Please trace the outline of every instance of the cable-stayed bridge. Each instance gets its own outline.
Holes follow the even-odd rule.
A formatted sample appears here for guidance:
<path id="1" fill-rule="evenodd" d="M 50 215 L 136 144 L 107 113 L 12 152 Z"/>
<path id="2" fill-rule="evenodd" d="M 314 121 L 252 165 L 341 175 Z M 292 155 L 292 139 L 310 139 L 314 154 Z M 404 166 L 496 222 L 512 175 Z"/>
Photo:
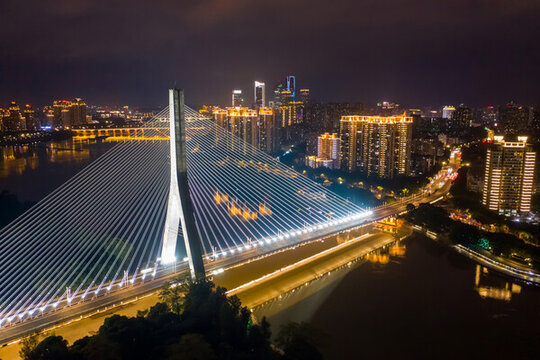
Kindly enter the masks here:
<path id="1" fill-rule="evenodd" d="M 208 264 L 244 259 L 353 227 L 367 220 L 369 212 L 342 198 L 236 137 L 190 108 L 182 106 L 181 120 L 185 126 L 184 141 L 176 138 L 175 103 L 143 125 L 144 131 L 132 131 L 134 141 L 124 141 L 114 147 L 6 227 L 0 231 L 0 332 L 5 328 L 73 304 L 88 301 L 125 287 L 147 282 L 179 269 L 186 269 L 199 256 Z M 199 251 L 190 251 L 183 211 L 175 196 L 188 188 Z M 177 171 L 177 144 L 184 144 L 188 186 L 182 188 Z"/>

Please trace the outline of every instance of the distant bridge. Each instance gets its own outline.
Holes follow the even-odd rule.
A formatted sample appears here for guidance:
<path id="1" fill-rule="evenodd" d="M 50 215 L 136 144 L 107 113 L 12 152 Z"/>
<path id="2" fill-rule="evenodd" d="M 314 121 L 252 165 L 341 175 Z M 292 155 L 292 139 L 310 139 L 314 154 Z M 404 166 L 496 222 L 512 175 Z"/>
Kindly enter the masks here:
<path id="1" fill-rule="evenodd" d="M 164 140 L 168 141 L 170 137 L 168 128 L 158 127 L 140 127 L 136 128 L 109 128 L 71 129 L 76 139 L 91 139 L 101 137 L 105 137 L 112 141 L 151 140 Z"/>

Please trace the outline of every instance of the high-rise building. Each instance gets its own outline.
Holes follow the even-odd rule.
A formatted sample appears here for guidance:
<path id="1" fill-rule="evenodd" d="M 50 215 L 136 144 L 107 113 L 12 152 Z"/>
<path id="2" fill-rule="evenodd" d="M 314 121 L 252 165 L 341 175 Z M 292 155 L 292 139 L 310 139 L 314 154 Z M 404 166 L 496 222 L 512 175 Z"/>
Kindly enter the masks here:
<path id="1" fill-rule="evenodd" d="M 238 107 L 243 105 L 242 90 L 241 90 L 235 89 L 237 90 L 233 90 L 232 95 L 232 107 Z"/>
<path id="2" fill-rule="evenodd" d="M 467 128 L 471 126 L 472 119 L 471 114 L 471 109 L 462 104 L 456 108 L 453 112 L 451 118 L 452 124 L 454 128 Z"/>
<path id="3" fill-rule="evenodd" d="M 496 107 L 494 106 L 488 106 L 480 109 L 480 114 L 479 114 L 481 125 L 486 126 L 491 128 L 494 127 L 497 122 L 498 116 L 498 112 Z"/>
<path id="4" fill-rule="evenodd" d="M 261 108 L 266 106 L 265 101 L 265 83 L 256 81 L 254 83 L 254 104 L 255 108 Z"/>
<path id="5" fill-rule="evenodd" d="M 525 106 L 515 104 L 512 102 L 508 104 L 499 108 L 499 116 L 498 129 L 501 134 L 505 134 L 514 135 L 521 133 L 527 130 L 530 115 L 530 108 Z"/>
<path id="6" fill-rule="evenodd" d="M 277 151 L 279 144 L 278 131 L 275 114 L 275 110 L 271 108 L 260 107 L 258 111 L 258 119 L 256 125 L 256 130 L 254 138 L 254 146 L 258 147 L 261 150 L 269 154 L 271 154 Z"/>
<path id="7" fill-rule="evenodd" d="M 299 92 L 299 101 L 301 101 L 306 106 L 309 104 L 310 100 L 310 90 L 308 89 L 300 89 Z"/>
<path id="8" fill-rule="evenodd" d="M 291 101 L 286 104 L 288 105 L 282 105 L 279 110 L 281 115 L 281 127 L 283 128 L 302 123 L 304 119 L 304 107 L 302 102 Z"/>
<path id="9" fill-rule="evenodd" d="M 295 91 L 296 85 L 295 76 L 289 75 L 286 80 L 287 86 L 287 91 L 289 91 L 292 95 L 292 101 L 295 101 Z"/>
<path id="10" fill-rule="evenodd" d="M 536 153 L 533 149 L 527 142 L 527 136 L 521 136 L 517 137 L 517 141 L 505 141 L 503 136 L 494 136 L 494 141 L 490 144 L 486 154 L 483 193 L 482 203 L 491 210 L 503 215 L 512 216 L 516 216 L 525 214 L 529 212 L 531 208 L 531 199 L 533 191 L 536 157 Z"/>
<path id="11" fill-rule="evenodd" d="M 9 106 L 7 110 L 4 111 L 4 115 L 2 119 L 2 131 L 18 131 L 24 129 L 23 122 L 23 118 L 20 109 L 19 105 L 14 101 L 12 101 Z"/>
<path id="12" fill-rule="evenodd" d="M 52 109 L 53 120 L 51 124 L 54 127 L 70 128 L 74 126 L 82 125 L 87 123 L 87 106 L 83 100 L 79 98 L 77 98 L 72 101 L 62 100 L 54 101 Z M 48 121 L 50 117 L 50 108 L 46 114 Z"/>
<path id="13" fill-rule="evenodd" d="M 257 122 L 258 118 L 257 111 L 255 110 L 244 107 L 232 107 L 225 109 L 218 109 L 214 110 L 214 121 L 220 126 L 224 128 L 234 135 L 239 137 L 251 145 L 258 146 L 256 139 L 257 129 Z"/>
<path id="14" fill-rule="evenodd" d="M 34 111 L 31 105 L 30 104 L 26 104 L 23 112 L 24 124 L 24 129 L 27 130 L 34 130 L 37 128 L 37 124 Z"/>
<path id="15" fill-rule="evenodd" d="M 81 99 L 77 98 L 71 102 L 70 111 L 72 115 L 72 121 L 71 126 L 75 126 L 82 125 L 87 123 L 87 106 L 85 102 Z"/>
<path id="16" fill-rule="evenodd" d="M 339 137 L 335 134 L 326 133 L 319 136 L 318 139 L 317 152 L 317 156 L 328 159 L 338 160 L 339 156 Z"/>
<path id="17" fill-rule="evenodd" d="M 352 116 L 342 116 L 340 123 L 340 137 L 341 141 L 340 162 L 342 169 L 349 171 L 360 171 L 368 176 L 373 175 L 390 179 L 396 175 L 410 175 L 410 161 L 413 117 L 401 116 L 364 116 L 354 115 Z"/>
<path id="18" fill-rule="evenodd" d="M 340 141 L 339 137 L 335 134 L 326 133 L 317 137 L 317 157 L 322 160 L 328 160 L 322 165 L 330 168 L 335 169 L 339 168 L 339 155 Z"/>
<path id="19" fill-rule="evenodd" d="M 444 106 L 442 110 L 442 118 L 447 119 L 452 119 L 453 113 L 455 112 L 456 108 L 453 106 Z"/>
<path id="20" fill-rule="evenodd" d="M 282 83 L 278 83 L 275 87 L 273 93 L 273 107 L 277 109 L 278 108 L 282 106 L 282 93 L 285 89 Z"/>
<path id="21" fill-rule="evenodd" d="M 281 92 L 281 101 L 280 99 L 281 106 L 288 106 L 292 101 L 293 103 L 293 98 L 292 93 L 288 90 L 284 90 L 282 91 Z"/>
<path id="22" fill-rule="evenodd" d="M 533 114 L 530 128 L 532 133 L 535 137 L 540 138 L 540 105 L 536 105 L 533 110 Z"/>

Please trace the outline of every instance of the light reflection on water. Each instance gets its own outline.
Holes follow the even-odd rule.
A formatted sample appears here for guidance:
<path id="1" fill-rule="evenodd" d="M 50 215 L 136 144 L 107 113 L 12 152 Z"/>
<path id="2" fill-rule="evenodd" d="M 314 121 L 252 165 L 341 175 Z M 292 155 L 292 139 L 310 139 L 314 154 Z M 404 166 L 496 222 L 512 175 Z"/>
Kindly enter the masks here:
<path id="1" fill-rule="evenodd" d="M 0 146 L 0 191 L 5 190 L 15 194 L 20 200 L 36 202 L 51 192 L 113 146 L 115 144 L 92 140 L 72 140 L 46 142 L 27 145 L 11 146 Z"/>
<path id="2" fill-rule="evenodd" d="M 328 340 L 322 350 L 327 359 L 382 358 L 524 358 L 538 358 L 540 331 L 537 325 L 540 321 L 540 288 L 529 286 L 480 266 L 448 248 L 417 234 L 400 242 L 399 246 L 368 255 L 334 271 L 325 276 L 254 309 L 254 314 L 258 320 L 267 315 L 275 335 L 280 325 L 290 321 L 308 321 L 328 335 Z"/>
<path id="3" fill-rule="evenodd" d="M 255 319 L 259 321 L 263 317 L 272 318 L 272 324 L 277 326 L 288 321 L 308 321 L 314 315 L 318 308 L 327 297 L 331 295 L 333 290 L 339 283 L 350 271 L 367 262 L 383 266 L 387 264 L 392 260 L 396 261 L 405 256 L 406 252 L 406 245 L 402 242 L 397 241 L 385 248 L 374 251 L 345 263 L 338 264 L 336 268 L 326 273 L 307 282 L 301 286 L 282 294 L 277 298 L 271 300 L 254 308 L 252 313 Z M 338 235 L 338 243 L 343 242 L 350 236 L 346 231 L 345 233 Z M 303 308 L 292 311 L 287 310 L 301 303 Z"/>

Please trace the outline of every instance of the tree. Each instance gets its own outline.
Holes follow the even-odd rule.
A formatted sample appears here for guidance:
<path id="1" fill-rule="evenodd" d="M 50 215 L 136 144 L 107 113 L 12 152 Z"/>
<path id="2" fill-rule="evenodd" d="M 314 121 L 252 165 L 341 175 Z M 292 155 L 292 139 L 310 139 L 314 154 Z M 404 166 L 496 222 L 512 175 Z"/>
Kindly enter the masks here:
<path id="1" fill-rule="evenodd" d="M 212 347 L 204 338 L 201 334 L 186 334 L 181 337 L 179 343 L 173 344 L 170 348 L 170 354 L 167 359 L 170 360 L 212 360 L 217 358 Z"/>
<path id="2" fill-rule="evenodd" d="M 65 340 L 60 336 L 49 336 L 42 341 L 22 359 L 27 360 L 66 360 L 73 359 L 73 357 L 69 351 L 66 340 Z"/>
<path id="3" fill-rule="evenodd" d="M 22 339 L 21 344 L 21 348 L 19 352 L 19 357 L 20 355 L 21 359 L 26 360 L 30 358 L 30 356 L 35 349 L 39 343 L 39 333 L 38 335 L 37 333 L 33 335 Z"/>
<path id="4" fill-rule="evenodd" d="M 183 295 L 187 290 L 186 283 L 183 277 L 179 277 L 174 280 L 169 281 L 164 284 L 159 294 L 159 299 L 165 303 L 168 307 L 170 311 L 176 314 L 181 314 L 183 310 Z"/>
<path id="5" fill-rule="evenodd" d="M 122 355 L 119 346 L 105 336 L 96 335 L 91 337 L 86 337 L 75 342 L 71 348 L 71 350 L 80 357 L 87 360 L 122 360 Z"/>
<path id="6" fill-rule="evenodd" d="M 250 310 L 244 307 L 236 296 L 227 296 L 225 289 L 217 286 L 207 280 L 199 280 L 185 287 L 187 294 L 182 298 L 177 291 L 166 290 L 164 296 L 174 306 L 176 313 L 165 303 L 158 303 L 145 312 L 140 312 L 134 317 L 114 315 L 105 319 L 97 334 L 79 339 L 70 348 L 62 337 L 55 336 L 49 337 L 38 344 L 37 336 L 23 340 L 21 356 L 25 360 L 45 360 L 49 359 L 62 360 L 95 360 L 182 359 L 187 360 L 210 359 L 273 360 L 283 358 L 272 345 L 270 326 L 264 317 L 259 325 L 253 323 Z M 320 359 L 321 355 L 316 347 L 322 337 L 306 324 L 296 324 L 282 334 L 280 343 L 287 359 Z"/>

